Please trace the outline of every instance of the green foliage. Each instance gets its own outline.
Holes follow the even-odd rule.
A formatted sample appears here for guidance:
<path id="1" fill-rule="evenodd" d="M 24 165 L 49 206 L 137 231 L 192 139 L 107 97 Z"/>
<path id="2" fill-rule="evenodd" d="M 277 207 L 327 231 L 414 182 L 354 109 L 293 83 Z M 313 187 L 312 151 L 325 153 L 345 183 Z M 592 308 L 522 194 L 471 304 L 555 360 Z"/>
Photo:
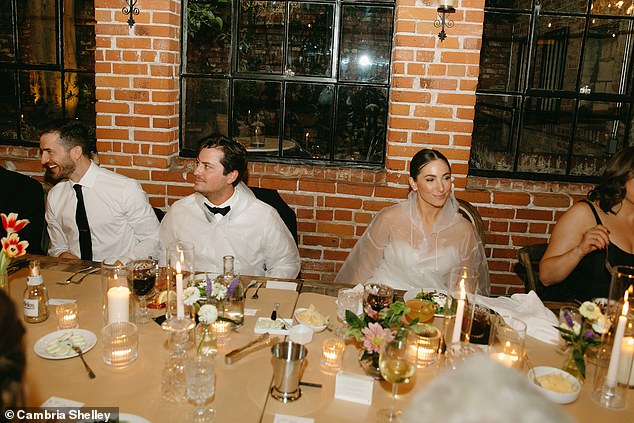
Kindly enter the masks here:
<path id="1" fill-rule="evenodd" d="M 193 39 L 198 32 L 204 27 L 206 27 L 212 30 L 216 29 L 222 33 L 225 24 L 221 16 L 219 16 L 218 9 L 228 4 L 229 0 L 189 0 L 187 8 L 188 36 Z"/>

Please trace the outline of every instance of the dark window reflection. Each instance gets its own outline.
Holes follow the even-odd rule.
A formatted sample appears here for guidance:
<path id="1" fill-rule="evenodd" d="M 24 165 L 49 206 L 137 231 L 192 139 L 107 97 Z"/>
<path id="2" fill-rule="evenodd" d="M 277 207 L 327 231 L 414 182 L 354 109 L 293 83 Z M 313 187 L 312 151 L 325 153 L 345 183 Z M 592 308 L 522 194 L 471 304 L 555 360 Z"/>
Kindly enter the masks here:
<path id="1" fill-rule="evenodd" d="M 630 16 L 634 15 L 634 1 L 632 0 L 619 1 L 615 0 L 605 1 L 607 0 L 596 0 L 592 2 L 592 6 L 591 13 L 600 15 L 623 16 Z"/>
<path id="2" fill-rule="evenodd" d="M 625 93 L 625 87 L 621 85 L 621 74 L 625 69 L 626 61 L 631 53 L 631 41 L 633 34 L 632 23 L 628 21 L 595 18 L 591 20 L 588 32 L 582 70 L 581 85 L 590 88 L 592 93 Z"/>
<path id="3" fill-rule="evenodd" d="M 386 131 L 387 89 L 381 88 L 350 86 L 340 86 L 338 92 L 335 140 L 335 158 L 341 160 L 350 160 L 363 162 L 378 163 L 382 162 Z"/>
<path id="4" fill-rule="evenodd" d="M 568 0 L 564 1 L 560 0 L 540 0 L 541 4 L 541 11 L 553 11 L 567 13 L 585 13 L 587 9 L 588 5 L 588 0 Z M 603 4 L 604 3 L 612 2 L 613 3 L 618 0 L 614 0 L 605 1 L 607 0 L 602 0 Z"/>
<path id="5" fill-rule="evenodd" d="M 219 133 L 228 137 L 228 104 L 229 82 L 224 79 L 208 79 L 186 78 L 183 82 L 183 102 L 184 148 L 196 151 L 199 140 L 213 133 Z"/>
<path id="6" fill-rule="evenodd" d="M 572 135 L 572 126 L 575 109 L 575 101 L 571 99 L 529 97 L 525 101 L 520 143 L 520 153 L 518 159 L 518 170 L 532 173 L 565 174 L 568 163 L 568 151 Z"/>
<path id="7" fill-rule="evenodd" d="M 3 110 L 0 114 L 0 139 L 4 140 L 7 139 L 13 140 L 18 139 L 17 126 L 19 115 L 17 105 L 17 97 L 15 93 L 16 87 L 16 82 L 14 76 L 14 72 L 10 71 L 0 71 L 0 91 L 3 95 L 0 95 L 0 110 Z"/>
<path id="8" fill-rule="evenodd" d="M 33 1 L 19 1 L 17 13 L 18 19 L 18 46 L 21 61 L 30 64 L 53 64 L 57 63 L 56 53 L 57 49 L 56 10 L 56 2 L 48 0 L 37 0 Z"/>
<path id="9" fill-rule="evenodd" d="M 281 73 L 283 69 L 283 49 L 285 33 L 286 2 L 281 1 L 249 0 L 240 0 L 238 56 L 238 71 L 246 72 Z"/>
<path id="10" fill-rule="evenodd" d="M 477 95 L 475 110 L 473 137 L 474 143 L 471 153 L 471 165 L 479 169 L 512 171 L 514 163 L 514 140 L 518 134 L 520 110 L 520 98 L 511 96 Z"/>
<path id="11" fill-rule="evenodd" d="M 234 134 L 238 134 L 236 138 L 246 147 L 250 155 L 278 155 L 279 148 L 281 83 L 277 82 L 235 80 L 234 85 Z M 258 139 L 258 130 L 265 139 Z M 290 146 L 284 144 L 283 149 Z"/>
<path id="12" fill-rule="evenodd" d="M 286 107 L 284 139 L 293 141 L 295 148 L 283 151 L 283 155 L 287 157 L 307 157 L 328 159 L 330 155 L 331 126 L 334 103 L 334 85 L 328 84 L 288 84 L 286 90 Z"/>
<path id="13" fill-rule="evenodd" d="M 483 38 L 489 41 L 482 44 L 480 60 L 481 60 L 481 70 L 479 82 L 479 89 L 509 91 L 518 91 L 523 88 L 519 85 L 526 70 L 526 54 L 528 47 L 528 36 L 530 29 L 530 15 L 487 13 L 485 17 Z"/>
<path id="14" fill-rule="evenodd" d="M 11 61 L 15 60 L 14 38 L 13 34 L 12 17 L 12 9 L 11 5 L 3 5 L 0 9 L 0 61 Z"/>
<path id="15" fill-rule="evenodd" d="M 288 66 L 296 75 L 331 76 L 334 18 L 334 4 L 321 4 L 292 2 L 290 6 L 289 29 Z"/>
<path id="16" fill-rule="evenodd" d="M 343 5 L 342 12 L 341 47 L 339 66 L 339 75 L 341 80 L 384 83 L 388 83 L 393 21 L 393 9 L 382 7 L 370 7 L 351 5 Z"/>
<path id="17" fill-rule="evenodd" d="M 66 12 L 63 17 L 63 25 L 65 37 L 64 52 L 65 56 L 64 61 L 64 67 L 68 69 L 76 69 L 94 71 L 94 66 L 95 60 L 94 56 L 95 48 L 95 29 L 94 6 L 92 1 L 74 1 L 74 13 Z"/>
<path id="18" fill-rule="evenodd" d="M 533 0 L 486 0 L 485 7 L 505 8 L 516 9 L 526 9 L 530 10 L 532 5 Z"/>
<path id="19" fill-rule="evenodd" d="M 188 0 L 187 7 L 187 54 L 184 58 L 187 73 L 217 73 L 228 74 L 230 70 L 230 58 L 232 17 L 231 1 L 225 0 Z"/>
<path id="20" fill-rule="evenodd" d="M 94 74 L 80 73 L 69 72 L 65 74 L 65 79 L 64 83 L 65 91 L 65 101 L 66 117 L 79 119 L 83 122 L 94 122 L 96 117 L 95 108 L 96 99 L 95 96 L 95 87 Z"/>
<path id="21" fill-rule="evenodd" d="M 37 141 L 38 139 L 36 128 L 46 121 L 62 117 L 62 82 L 60 73 L 49 71 L 26 71 L 20 73 L 20 99 L 22 107 L 22 115 L 23 119 L 22 128 L 22 139 L 32 141 Z"/>

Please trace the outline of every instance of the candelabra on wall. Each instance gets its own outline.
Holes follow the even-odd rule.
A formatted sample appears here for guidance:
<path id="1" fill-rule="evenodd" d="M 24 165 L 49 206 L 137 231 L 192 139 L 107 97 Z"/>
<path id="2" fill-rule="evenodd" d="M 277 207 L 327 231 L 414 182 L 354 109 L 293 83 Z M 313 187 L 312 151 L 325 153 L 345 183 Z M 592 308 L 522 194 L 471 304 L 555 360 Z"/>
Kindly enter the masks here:
<path id="1" fill-rule="evenodd" d="M 127 4 L 126 5 L 126 6 L 122 8 L 122 13 L 125 15 L 129 15 L 129 18 L 127 22 L 131 29 L 134 26 L 135 22 L 133 18 L 133 15 L 138 15 L 141 11 L 137 8 L 135 6 L 138 0 L 125 0 Z"/>
<path id="2" fill-rule="evenodd" d="M 434 22 L 434 26 L 437 28 L 442 28 L 438 35 L 439 39 L 442 41 L 448 37 L 444 29 L 453 27 L 454 22 L 445 15 L 451 14 L 456 12 L 454 5 L 454 0 L 440 0 L 439 5 L 437 9 L 438 14 L 438 18 Z"/>

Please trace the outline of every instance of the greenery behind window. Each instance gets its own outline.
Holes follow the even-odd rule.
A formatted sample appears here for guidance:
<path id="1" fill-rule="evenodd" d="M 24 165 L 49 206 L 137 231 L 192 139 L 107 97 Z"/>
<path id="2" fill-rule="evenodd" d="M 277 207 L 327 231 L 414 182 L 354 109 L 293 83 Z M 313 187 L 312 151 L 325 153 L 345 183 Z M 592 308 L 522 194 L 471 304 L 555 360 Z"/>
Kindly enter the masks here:
<path id="1" fill-rule="evenodd" d="M 251 158 L 264 161 L 347 164 L 375 167 L 384 165 L 391 53 L 394 19 L 394 2 L 389 0 L 349 1 L 188 0 L 183 2 L 183 57 L 181 75 L 181 155 L 194 156 L 198 140 L 214 131 L 236 139 L 248 149 Z"/>
<path id="2" fill-rule="evenodd" d="M 563 180 L 595 180 L 615 151 L 632 144 L 634 20 L 634 0 L 624 2 L 576 0 L 487 0 L 486 4 L 472 148 L 469 173 L 477 175 Z"/>
<path id="3" fill-rule="evenodd" d="M 61 117 L 78 118 L 90 126 L 95 127 L 95 99 L 94 64 L 95 36 L 94 0 L 5 0 L 0 8 L 0 111 L 0 141 L 4 143 L 29 144 L 38 142 L 38 127 L 45 121 Z"/>

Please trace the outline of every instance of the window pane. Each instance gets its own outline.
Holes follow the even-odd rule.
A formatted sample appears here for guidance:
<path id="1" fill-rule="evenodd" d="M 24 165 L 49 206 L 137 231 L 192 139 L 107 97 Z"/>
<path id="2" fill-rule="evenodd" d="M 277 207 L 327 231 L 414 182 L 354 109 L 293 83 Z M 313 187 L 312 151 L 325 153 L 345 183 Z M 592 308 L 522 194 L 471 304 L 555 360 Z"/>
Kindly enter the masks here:
<path id="1" fill-rule="evenodd" d="M 348 86 L 339 86 L 338 97 L 335 139 L 335 159 L 377 163 L 382 163 L 383 159 L 386 130 L 387 88 L 383 88 Z"/>
<path id="2" fill-rule="evenodd" d="M 519 85 L 525 73 L 528 35 L 530 30 L 530 15 L 487 13 L 485 17 L 483 38 L 488 41 L 482 44 L 479 86 L 480 89 L 508 91 L 519 91 L 523 88 Z"/>
<path id="3" fill-rule="evenodd" d="M 582 70 L 581 86 L 587 86 L 591 89 L 591 93 L 626 93 L 626 87 L 624 82 L 621 86 L 621 75 L 626 65 L 626 61 L 630 55 L 633 47 L 632 40 L 634 33 L 631 26 L 631 22 L 606 19 L 593 18 L 591 22 L 587 37 Z"/>
<path id="4" fill-rule="evenodd" d="M 217 73 L 228 74 L 230 69 L 231 27 L 231 0 L 189 0 L 187 14 L 187 53 L 183 59 L 187 73 Z"/>
<path id="5" fill-rule="evenodd" d="M 33 141 L 38 141 L 37 132 L 31 132 L 31 128 L 36 127 L 49 120 L 62 117 L 62 90 L 60 73 L 49 71 L 28 71 L 19 73 L 20 81 L 20 98 L 22 106 L 23 121 L 22 126 L 22 139 Z"/>
<path id="6" fill-rule="evenodd" d="M 16 85 L 15 75 L 13 71 L 0 71 L 0 92 L 3 92 L 0 96 L 0 119 L 0 137 L 3 141 L 9 139 L 14 140 L 18 138 L 17 129 L 18 110 L 17 107 L 17 97 L 15 93 Z"/>
<path id="7" fill-rule="evenodd" d="M 585 18 L 542 16 L 538 24 L 538 31 L 533 66 L 533 72 L 530 87 L 535 89 L 576 91 L 576 77 L 578 69 Z"/>
<path id="8" fill-rule="evenodd" d="M 0 7 L 0 61 L 15 61 L 14 39 L 13 35 L 12 12 L 12 4 L 6 4 L 2 7 Z"/>
<path id="9" fill-rule="evenodd" d="M 621 16 L 634 15 L 634 0 L 616 1 L 597 0 L 593 1 L 591 14 L 596 14 L 609 15 L 616 16 Z"/>
<path id="10" fill-rule="evenodd" d="M 64 66 L 69 69 L 76 69 L 94 71 L 95 32 L 94 29 L 95 24 L 94 11 L 94 6 L 92 1 L 74 1 L 75 11 L 66 11 L 63 22 L 65 34 L 65 42 L 64 46 L 65 60 Z"/>
<path id="11" fill-rule="evenodd" d="M 20 54 L 20 58 L 22 62 L 33 64 L 53 64 L 57 63 L 56 57 L 57 45 L 57 35 L 55 19 L 56 13 L 56 2 L 48 0 L 31 0 L 18 2 L 18 47 Z"/>
<path id="12" fill-rule="evenodd" d="M 344 5 L 342 11 L 341 47 L 339 69 L 340 67 L 340 80 L 387 83 L 389 79 L 389 67 L 391 51 L 391 43 L 393 31 L 393 8 Z"/>
<path id="13" fill-rule="evenodd" d="M 541 11 L 550 11 L 566 13 L 585 13 L 587 9 L 588 5 L 588 0 L 568 0 L 564 1 L 560 0 L 541 0 Z"/>
<path id="14" fill-rule="evenodd" d="M 492 7 L 499 8 L 522 9 L 526 9 L 531 10 L 532 0 L 486 0 L 485 5 L 486 8 Z"/>
<path id="15" fill-rule="evenodd" d="M 299 75 L 322 76 L 331 77 L 332 60 L 333 34 L 334 5 L 293 2 L 290 6 L 289 31 L 289 47 L 288 60 L 289 68 Z"/>
<path id="16" fill-rule="evenodd" d="M 528 97 L 525 101 L 522 127 L 519 147 L 518 170 L 535 173 L 558 174 L 562 175 L 566 173 L 568 151 L 572 134 L 572 124 L 575 108 L 575 100 L 569 99 Z"/>
<path id="17" fill-rule="evenodd" d="M 234 82 L 234 134 L 239 134 L 237 138 L 247 149 L 250 155 L 270 155 L 277 156 L 279 151 L 281 83 L 277 82 L 239 80 Z M 264 135 L 265 141 L 264 146 L 258 145 L 257 140 L 253 136 L 255 127 L 260 127 Z"/>
<path id="18" fill-rule="evenodd" d="M 283 50 L 285 30 L 286 2 L 258 0 L 240 0 L 238 61 L 238 71 L 245 72 L 282 73 L 283 69 Z"/>
<path id="19" fill-rule="evenodd" d="M 95 105 L 96 101 L 95 94 L 95 89 L 94 74 L 70 73 L 65 74 L 66 104 L 66 117 L 71 118 L 77 118 L 86 123 L 94 122 L 96 117 L 95 110 Z"/>
<path id="20" fill-rule="evenodd" d="M 514 163 L 514 144 L 513 140 L 517 138 L 520 106 L 520 98 L 511 96 L 477 95 L 476 100 L 473 136 L 473 147 L 471 153 L 471 166 L 481 170 L 513 171 Z"/>
<path id="21" fill-rule="evenodd" d="M 228 137 L 228 97 L 229 85 L 228 80 L 220 79 L 183 78 L 182 101 L 183 106 L 182 119 L 184 125 L 183 148 L 196 151 L 200 139 L 213 133 L 219 133 Z"/>
<path id="22" fill-rule="evenodd" d="M 624 147 L 626 119 L 629 114 L 630 105 L 617 103 L 580 101 L 578 121 L 573 143 L 573 153 L 571 174 L 585 176 L 600 175 L 608 158 L 617 151 Z"/>
<path id="23" fill-rule="evenodd" d="M 293 140 L 296 146 L 295 148 L 283 151 L 283 155 L 287 157 L 308 157 L 329 159 L 330 153 L 331 124 L 333 116 L 334 94 L 334 86 L 325 84 L 302 84 L 288 83 L 286 90 L 286 108 L 284 136 L 285 140 Z"/>

